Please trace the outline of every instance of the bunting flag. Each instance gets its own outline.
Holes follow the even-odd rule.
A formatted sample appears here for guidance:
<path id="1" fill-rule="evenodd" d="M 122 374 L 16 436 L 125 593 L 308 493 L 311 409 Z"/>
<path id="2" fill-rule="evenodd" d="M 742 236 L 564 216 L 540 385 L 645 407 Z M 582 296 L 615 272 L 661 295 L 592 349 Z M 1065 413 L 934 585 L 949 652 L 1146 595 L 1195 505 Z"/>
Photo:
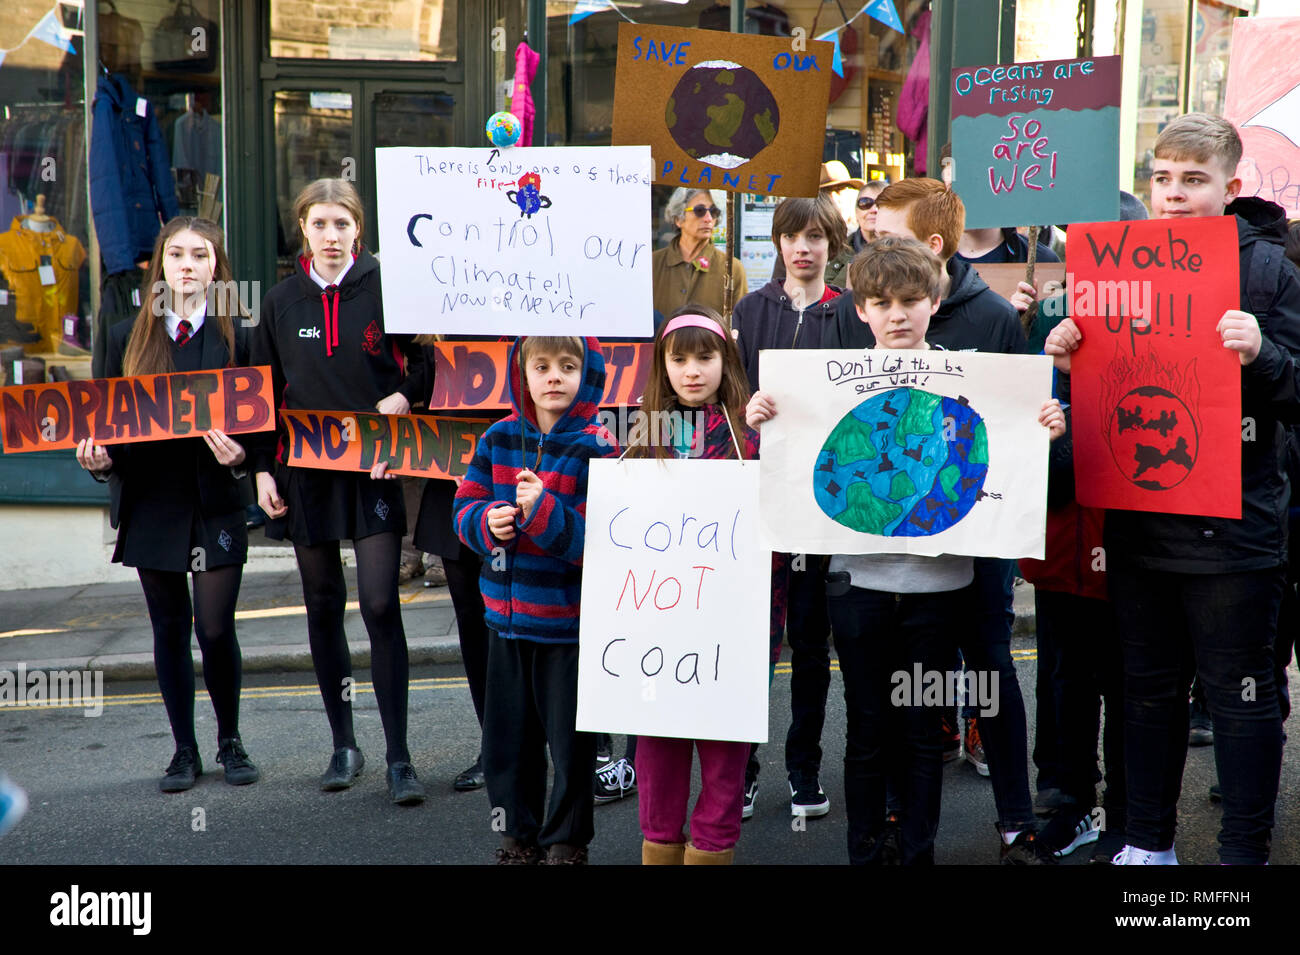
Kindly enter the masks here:
<path id="1" fill-rule="evenodd" d="M 65 32 L 55 9 L 48 12 L 31 32 L 28 37 L 38 39 L 67 53 L 75 54 L 76 50 Z"/>
<path id="2" fill-rule="evenodd" d="M 607 0 L 578 0 L 576 6 L 569 19 L 569 25 L 577 23 L 596 13 L 602 12 L 609 7 Z"/>
<path id="3" fill-rule="evenodd" d="M 898 32 L 904 33 L 903 24 L 892 0 L 871 0 L 864 9 L 868 15 Z"/>
<path id="4" fill-rule="evenodd" d="M 838 28 L 815 38 L 816 40 L 821 41 L 833 42 L 834 46 L 832 65 L 832 69 L 835 74 L 839 76 L 844 76 L 841 48 L 841 29 Z"/>

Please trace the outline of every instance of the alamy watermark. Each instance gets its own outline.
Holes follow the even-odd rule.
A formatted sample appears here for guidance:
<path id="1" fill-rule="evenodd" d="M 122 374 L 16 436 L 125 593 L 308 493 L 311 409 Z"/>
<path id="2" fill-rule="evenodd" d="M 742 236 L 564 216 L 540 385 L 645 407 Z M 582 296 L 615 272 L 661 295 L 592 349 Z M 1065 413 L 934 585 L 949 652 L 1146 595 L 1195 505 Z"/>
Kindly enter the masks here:
<path id="1" fill-rule="evenodd" d="M 616 439 L 619 447 L 625 450 L 633 446 L 671 448 L 689 457 L 699 457 L 703 452 L 703 437 L 706 425 L 706 412 L 702 409 L 696 409 L 648 412 L 624 406 L 617 409 L 607 409 L 599 411 L 599 421 Z"/>
<path id="2" fill-rule="evenodd" d="M 999 672 L 995 670 L 984 671 L 980 670 L 948 671 L 926 670 L 917 661 L 910 671 L 898 670 L 891 675 L 891 704 L 896 707 L 913 706 L 935 706 L 952 707 L 966 705 L 978 708 L 980 717 L 996 717 L 999 711 Z"/>
<path id="3" fill-rule="evenodd" d="M 103 670 L 36 670 L 29 673 L 25 663 L 20 662 L 14 670 L 0 668 L 0 707 L 24 707 L 81 708 L 85 717 L 97 717 L 103 713 Z"/>

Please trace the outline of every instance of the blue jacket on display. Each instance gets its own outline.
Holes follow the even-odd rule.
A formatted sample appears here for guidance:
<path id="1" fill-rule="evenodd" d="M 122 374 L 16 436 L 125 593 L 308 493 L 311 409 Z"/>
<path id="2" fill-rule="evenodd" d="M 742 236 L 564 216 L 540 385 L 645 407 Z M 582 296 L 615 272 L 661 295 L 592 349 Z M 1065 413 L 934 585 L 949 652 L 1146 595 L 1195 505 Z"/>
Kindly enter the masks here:
<path id="1" fill-rule="evenodd" d="M 120 74 L 101 76 L 94 101 L 90 162 L 90 191 L 94 224 L 108 275 L 135 269 L 137 262 L 149 259 L 162 223 L 180 214 L 169 156 L 151 105 L 133 89 L 127 76 Z"/>

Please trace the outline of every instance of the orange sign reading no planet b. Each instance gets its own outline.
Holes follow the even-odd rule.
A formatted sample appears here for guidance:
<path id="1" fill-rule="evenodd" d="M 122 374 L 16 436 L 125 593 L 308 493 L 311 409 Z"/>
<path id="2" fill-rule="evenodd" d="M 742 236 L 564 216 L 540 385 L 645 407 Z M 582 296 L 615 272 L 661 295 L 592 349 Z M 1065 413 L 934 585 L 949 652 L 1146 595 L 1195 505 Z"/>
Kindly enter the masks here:
<path id="1" fill-rule="evenodd" d="M 274 427 L 271 376 L 269 365 L 130 377 L 81 380 L 0 388 L 0 428 L 5 452 L 11 453 L 75 448 L 80 441 L 91 436 L 97 443 L 116 444 L 196 437 L 213 428 L 232 434 L 266 431 Z"/>

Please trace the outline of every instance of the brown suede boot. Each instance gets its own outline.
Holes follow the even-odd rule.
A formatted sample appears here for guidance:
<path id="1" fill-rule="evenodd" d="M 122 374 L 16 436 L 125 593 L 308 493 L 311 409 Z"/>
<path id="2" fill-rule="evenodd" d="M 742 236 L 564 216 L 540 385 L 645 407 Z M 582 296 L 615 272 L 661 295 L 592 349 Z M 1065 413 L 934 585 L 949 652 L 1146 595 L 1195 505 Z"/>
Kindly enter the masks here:
<path id="1" fill-rule="evenodd" d="M 683 865 L 732 865 L 734 858 L 734 849 L 730 849 L 718 851 L 708 851 L 699 849 L 689 842 L 684 849 Z"/>
<path id="2" fill-rule="evenodd" d="M 643 839 L 642 865 L 682 865 L 686 846 L 682 843 L 670 844 L 663 844 Z"/>

